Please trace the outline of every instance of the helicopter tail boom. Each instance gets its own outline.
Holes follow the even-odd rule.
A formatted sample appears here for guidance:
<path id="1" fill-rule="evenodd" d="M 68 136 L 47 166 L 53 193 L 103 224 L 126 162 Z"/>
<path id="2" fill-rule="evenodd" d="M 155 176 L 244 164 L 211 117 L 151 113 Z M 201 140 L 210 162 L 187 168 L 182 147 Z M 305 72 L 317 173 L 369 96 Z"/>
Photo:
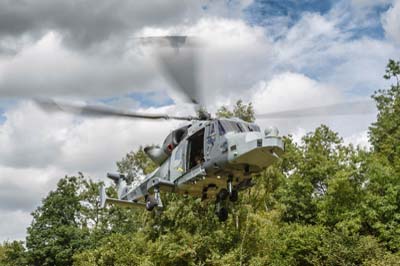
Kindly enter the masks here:
<path id="1" fill-rule="evenodd" d="M 145 203 L 139 202 L 135 202 L 131 201 L 123 200 L 112 198 L 107 197 L 106 193 L 105 188 L 104 186 L 101 186 L 100 191 L 100 208 L 104 208 L 106 205 L 107 204 L 112 204 L 123 207 L 138 207 L 142 208 L 146 206 Z"/>

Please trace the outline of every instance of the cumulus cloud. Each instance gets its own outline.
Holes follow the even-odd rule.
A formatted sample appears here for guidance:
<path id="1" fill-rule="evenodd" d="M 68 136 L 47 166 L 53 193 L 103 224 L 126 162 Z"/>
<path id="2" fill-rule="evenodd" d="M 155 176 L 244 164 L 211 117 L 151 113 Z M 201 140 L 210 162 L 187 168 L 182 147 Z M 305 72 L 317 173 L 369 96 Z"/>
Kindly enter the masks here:
<path id="1" fill-rule="evenodd" d="M 359 7 L 372 7 L 382 5 L 389 4 L 393 2 L 393 0 L 351 0 L 351 2 L 354 6 Z"/>
<path id="2" fill-rule="evenodd" d="M 187 12 L 193 15 L 202 10 L 199 4 L 190 6 L 187 2 L 177 1 L 153 1 L 150 3 L 133 3 L 129 1 L 98 1 L 91 3 L 82 0 L 67 2 L 63 1 L 43 0 L 33 2 L 29 1 L 12 1 L 2 0 L 0 3 L 0 34 L 3 36 L 16 36 L 24 34 L 38 35 L 44 31 L 53 30 L 59 31 L 66 36 L 66 41 L 72 45 L 85 47 L 86 46 L 95 45 L 111 39 L 117 35 L 123 34 L 146 25 L 168 24 L 180 22 L 184 18 Z"/>
<path id="3" fill-rule="evenodd" d="M 344 143 L 347 144 L 352 144 L 355 146 L 357 146 L 364 149 L 370 149 L 371 147 L 371 145 L 369 141 L 368 131 L 366 129 L 365 131 L 359 132 L 344 138 Z"/>
<path id="4" fill-rule="evenodd" d="M 384 30 L 387 37 L 393 40 L 398 44 L 400 44 L 400 1 L 397 0 L 393 5 L 382 17 L 382 22 Z"/>
<path id="5" fill-rule="evenodd" d="M 274 78 L 268 81 L 261 81 L 252 88 L 253 94 L 251 101 L 254 105 L 255 113 L 262 114 L 272 112 L 291 110 L 296 110 L 306 108 L 323 106 L 348 101 L 345 97 L 345 94 L 339 89 L 328 84 L 318 81 L 299 73 L 287 72 L 275 76 Z M 328 116 L 324 115 L 312 117 L 273 119 L 260 119 L 257 121 L 261 126 L 266 127 L 272 125 L 277 126 L 280 131 L 283 135 L 291 134 L 300 139 L 301 133 L 312 131 L 321 124 L 325 124 L 329 126 L 334 130 L 339 132 L 344 136 L 348 136 L 367 128 L 374 118 L 374 114 L 368 115 Z"/>
<path id="6" fill-rule="evenodd" d="M 203 0 L 199 1 L 183 1 L 175 0 L 169 1 L 157 0 L 149 2 L 138 2 L 114 0 L 102 0 L 91 3 L 84 0 L 78 0 L 66 2 L 59 0 L 16 1 L 0 0 L 0 39 L 9 38 L 23 43 L 28 40 L 33 41 L 39 38 L 48 31 L 55 31 L 61 33 L 64 37 L 64 43 L 75 50 L 108 51 L 118 52 L 122 48 L 127 39 L 137 30 L 145 26 L 176 26 L 182 24 L 192 23 L 202 16 L 207 15 L 215 15 L 228 17 L 239 16 L 242 9 L 250 4 L 252 0 L 220 1 Z M 22 45 L 13 45 L 9 42 L 0 43 L 0 48 L 17 51 Z"/>
<path id="7" fill-rule="evenodd" d="M 174 121 L 154 121 L 108 118 L 89 119 L 85 118 L 76 118 L 71 115 L 63 114 L 46 114 L 31 102 L 23 102 L 14 108 L 5 112 L 6 120 L 0 127 L 0 143 L 2 147 L 0 154 L 3 159 L 0 164 L 11 167 L 31 167 L 44 168 L 53 165 L 62 165 L 66 170 L 77 171 L 88 171 L 92 173 L 99 173 L 113 167 L 114 162 L 119 159 L 126 153 L 140 145 L 160 143 L 173 127 L 181 123 Z M 139 112 L 179 114 L 175 105 L 157 108 L 139 109 Z M 156 132 L 149 136 L 148 132 Z M 23 132 L 29 132 L 29 137 Z"/>
<path id="8" fill-rule="evenodd" d="M 31 217 L 29 212 L 24 212 L 19 210 L 7 211 L 0 211 L 0 242 L 7 241 L 20 240 L 24 240 L 26 232 L 25 228 L 27 228 L 31 221 Z"/>
<path id="9" fill-rule="evenodd" d="M 45 196 L 54 186 L 58 179 L 65 175 L 65 171 L 54 166 L 48 167 L 35 167 L 17 168 L 4 166 L 0 166 L 1 173 L 0 180 L 0 212 L 18 210 L 28 212 L 32 211 L 40 202 L 41 198 Z"/>
<path id="10" fill-rule="evenodd" d="M 286 72 L 275 76 L 274 78 L 267 82 L 263 81 L 259 82 L 255 87 L 252 101 L 256 112 L 261 113 L 271 112 L 292 109 L 298 107 L 304 108 L 325 105 L 335 103 L 341 100 L 340 92 L 336 89 L 320 83 L 300 73 Z"/>
<path id="11" fill-rule="evenodd" d="M 99 57 L 95 55 L 87 55 L 79 54 L 68 49 L 61 44 L 62 36 L 54 32 L 49 32 L 35 44 L 27 47 L 14 57 L 8 58 L 0 59 L 0 88 L 2 97 L 10 97 L 14 96 L 25 97 L 78 96 L 92 96 L 102 97 L 120 95 L 137 90 L 140 88 L 145 89 L 146 85 L 153 81 L 151 72 L 148 70 L 149 64 L 144 57 Z"/>

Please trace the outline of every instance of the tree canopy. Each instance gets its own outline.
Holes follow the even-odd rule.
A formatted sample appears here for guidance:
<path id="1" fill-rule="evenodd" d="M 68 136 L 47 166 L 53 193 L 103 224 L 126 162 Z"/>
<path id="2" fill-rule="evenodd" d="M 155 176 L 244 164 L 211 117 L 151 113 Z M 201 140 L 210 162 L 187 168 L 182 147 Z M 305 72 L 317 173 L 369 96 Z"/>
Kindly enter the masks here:
<path id="1" fill-rule="evenodd" d="M 399 265 L 400 256 L 400 90 L 398 78 L 400 74 L 399 62 L 389 60 L 384 78 L 395 80 L 389 89 L 375 91 L 373 96 L 378 108 L 377 120 L 369 128 L 371 149 L 367 150 L 345 143 L 338 133 L 323 125 L 308 133 L 297 144 L 290 135 L 284 137 L 286 151 L 281 160 L 254 178 L 255 185 L 240 195 L 239 202 L 232 207 L 233 216 L 223 224 L 215 217 L 213 205 L 205 205 L 198 199 L 170 194 L 162 195 L 166 207 L 162 214 L 110 206 L 100 210 L 97 195 L 100 184 L 81 174 L 60 179 L 55 190 L 50 192 L 39 207 L 32 213 L 33 220 L 29 228 L 25 243 L 16 241 L 3 243 L 0 247 L 0 265 L 75 265 L 80 266 L 105 265 L 298 265 Z M 155 168 L 141 148 L 129 153 L 117 164 L 119 171 L 129 173 L 133 183 Z M 254 121 L 254 112 L 251 104 L 237 101 L 233 109 L 222 107 L 216 112 L 219 117 L 238 117 L 247 121 Z M 107 193 L 115 196 L 115 188 L 109 188 Z"/>

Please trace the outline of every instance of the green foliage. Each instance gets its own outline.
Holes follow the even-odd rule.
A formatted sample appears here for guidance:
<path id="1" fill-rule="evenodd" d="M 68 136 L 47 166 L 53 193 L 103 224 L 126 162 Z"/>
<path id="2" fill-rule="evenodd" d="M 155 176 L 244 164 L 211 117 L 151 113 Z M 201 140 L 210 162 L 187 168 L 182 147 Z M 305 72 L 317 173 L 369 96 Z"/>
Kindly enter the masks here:
<path id="1" fill-rule="evenodd" d="M 5 242 L 1 245 L 0 246 L 0 265 L 5 266 L 23 266 L 28 265 L 26 256 L 26 252 L 25 247 L 24 247 L 22 242 L 18 241 L 15 241 L 11 242 Z"/>
<path id="2" fill-rule="evenodd" d="M 248 122 L 254 122 L 255 120 L 255 116 L 254 109 L 252 105 L 252 103 L 247 104 L 243 104 L 243 100 L 238 100 L 234 106 L 232 111 L 227 108 L 227 107 L 223 106 L 219 108 L 216 114 L 217 117 L 222 118 L 227 118 L 236 117 Z"/>
<path id="3" fill-rule="evenodd" d="M 396 84 L 391 85 L 391 88 L 387 90 L 377 90 L 372 97 L 376 102 L 378 112 L 377 121 L 370 126 L 370 133 L 369 131 L 370 140 L 375 152 L 379 153 L 388 158 L 389 161 L 395 166 L 397 171 L 400 171 L 400 95 L 400 86 L 399 82 L 400 70 L 400 63 L 390 60 L 386 69 L 385 78 L 389 79 L 393 77 L 396 79 Z"/>
<path id="4" fill-rule="evenodd" d="M 387 90 L 379 90 L 373 95 L 378 109 L 377 121 L 370 126 L 370 141 L 374 149 L 363 165 L 365 174 L 368 178 L 367 189 L 365 214 L 366 218 L 366 226 L 369 231 L 384 241 L 390 250 L 395 251 L 400 251 L 400 214 L 400 114 L 400 86 L 399 82 L 400 70 L 400 63 L 390 59 L 386 69 L 385 79 L 395 78 L 396 82 Z"/>
<path id="5" fill-rule="evenodd" d="M 79 191 L 83 176 L 75 177 L 65 177 L 58 182 L 56 190 L 51 192 L 43 201 L 41 206 L 36 209 L 32 214 L 33 218 L 31 225 L 28 229 L 27 243 L 29 262 L 33 265 L 72 265 L 72 257 L 74 253 L 84 249 L 90 245 L 85 222 L 82 212 L 83 208 L 80 201 Z"/>
<path id="6" fill-rule="evenodd" d="M 285 169 L 288 180 L 281 188 L 278 194 L 280 203 L 284 205 L 283 220 L 289 222 L 298 222 L 312 224 L 316 224 L 320 218 L 324 223 L 336 224 L 342 217 L 333 217 L 333 214 L 342 215 L 346 208 L 351 210 L 353 206 L 347 206 L 353 202 L 348 203 L 347 193 L 343 193 L 344 198 L 336 198 L 335 191 L 335 187 L 340 186 L 352 189 L 346 185 L 352 184 L 351 177 L 351 171 L 354 171 L 354 166 L 351 160 L 356 156 L 353 148 L 344 146 L 343 141 L 336 133 L 332 131 L 326 126 L 322 125 L 312 133 L 308 134 L 302 138 L 302 142 L 298 147 L 290 138 L 286 140 L 286 146 L 292 154 L 285 153 L 292 157 L 290 163 L 287 159 Z M 335 197 L 334 201 L 329 201 L 334 195 Z M 332 218 L 332 222 L 327 220 Z"/>
<path id="7" fill-rule="evenodd" d="M 216 219 L 212 202 L 207 204 L 198 199 L 172 194 L 162 194 L 166 207 L 162 213 L 119 208 L 112 206 L 100 210 L 97 195 L 100 184 L 82 176 L 62 178 L 59 182 L 57 188 L 44 199 L 41 206 L 33 212 L 33 221 L 28 230 L 26 248 L 19 242 L 0 244 L 0 265 L 76 265 L 80 266 L 103 265 L 249 265 L 325 265 L 329 266 L 350 265 L 400 265 L 400 113 L 399 62 L 390 60 L 384 78 L 395 78 L 397 82 L 390 89 L 377 91 L 374 96 L 379 110 L 377 121 L 371 125 L 369 134 L 373 149 L 368 151 L 345 144 L 338 134 L 323 124 L 303 137 L 299 144 L 290 136 L 284 138 L 286 152 L 280 161 L 253 178 L 255 185 L 242 193 L 238 202 L 231 205 L 232 214 L 226 223 L 221 223 Z M 128 173 L 133 183 L 156 167 L 141 149 L 131 152 L 117 164 L 120 172 Z M 245 105 L 239 100 L 232 111 L 225 107 L 219 109 L 217 115 L 222 118 L 235 116 L 247 121 L 254 121 L 254 113 L 251 104 Z M 116 195 L 115 188 L 109 188 L 107 193 L 112 196 Z"/>

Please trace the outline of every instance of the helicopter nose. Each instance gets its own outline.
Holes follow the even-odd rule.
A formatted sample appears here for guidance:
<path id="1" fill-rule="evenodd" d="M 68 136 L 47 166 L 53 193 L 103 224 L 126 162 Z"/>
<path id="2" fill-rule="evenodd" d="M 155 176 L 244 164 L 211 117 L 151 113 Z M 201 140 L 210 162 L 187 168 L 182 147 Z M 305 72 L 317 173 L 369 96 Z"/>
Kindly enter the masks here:
<path id="1" fill-rule="evenodd" d="M 284 144 L 281 138 L 277 134 L 277 130 L 272 130 L 268 132 L 270 134 L 258 132 L 250 132 L 233 134 L 228 137 L 228 163 L 235 164 L 249 165 L 251 168 L 262 169 L 267 167 L 276 161 L 284 152 Z"/>

